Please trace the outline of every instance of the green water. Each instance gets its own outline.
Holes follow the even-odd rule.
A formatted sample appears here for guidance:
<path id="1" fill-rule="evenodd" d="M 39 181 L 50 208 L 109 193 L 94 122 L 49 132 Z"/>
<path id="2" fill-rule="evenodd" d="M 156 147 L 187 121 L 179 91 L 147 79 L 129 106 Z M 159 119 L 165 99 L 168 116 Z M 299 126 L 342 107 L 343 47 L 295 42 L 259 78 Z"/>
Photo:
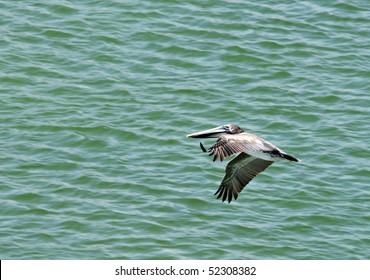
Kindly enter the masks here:
<path id="1" fill-rule="evenodd" d="M 370 106 L 370 5 L 368 1 L 179 1 L 160 0 L 156 1 L 0 1 L 0 114 L 1 118 L 0 149 L 0 259 L 370 259 L 370 173 L 369 154 Z M 279 161 L 253 180 L 234 203 L 228 204 L 215 199 L 213 195 L 222 179 L 227 161 L 215 163 L 199 149 L 199 140 L 185 138 L 186 134 L 227 123 L 236 123 L 245 130 L 259 135 L 302 160 L 301 164 Z M 215 140 L 205 140 L 207 148 Z"/>

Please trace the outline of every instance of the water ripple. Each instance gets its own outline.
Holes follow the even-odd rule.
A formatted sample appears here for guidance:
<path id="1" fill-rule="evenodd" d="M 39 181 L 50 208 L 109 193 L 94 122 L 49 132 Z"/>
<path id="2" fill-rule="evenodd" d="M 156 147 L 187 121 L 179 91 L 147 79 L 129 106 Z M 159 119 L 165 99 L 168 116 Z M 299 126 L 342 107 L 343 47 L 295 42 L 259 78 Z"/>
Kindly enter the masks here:
<path id="1" fill-rule="evenodd" d="M 368 180 L 370 171 L 368 162 L 369 62 L 368 4 L 364 1 L 349 4 L 339 0 L 327 4 L 296 1 L 276 4 L 235 0 L 220 1 L 162 1 L 152 2 L 89 2 L 1 3 L 0 48 L 3 54 L 0 59 L 2 91 L 0 103 L 1 125 L 1 211 L 4 229 L 1 235 L 2 257 L 8 259 L 320 259 L 369 259 L 369 224 L 370 219 Z M 212 196 L 223 176 L 225 163 L 214 163 L 200 151 L 199 142 L 184 137 L 190 133 L 233 121 L 302 159 L 302 164 L 276 163 L 250 183 L 234 204 L 221 203 Z M 205 140 L 207 147 L 213 141 Z"/>

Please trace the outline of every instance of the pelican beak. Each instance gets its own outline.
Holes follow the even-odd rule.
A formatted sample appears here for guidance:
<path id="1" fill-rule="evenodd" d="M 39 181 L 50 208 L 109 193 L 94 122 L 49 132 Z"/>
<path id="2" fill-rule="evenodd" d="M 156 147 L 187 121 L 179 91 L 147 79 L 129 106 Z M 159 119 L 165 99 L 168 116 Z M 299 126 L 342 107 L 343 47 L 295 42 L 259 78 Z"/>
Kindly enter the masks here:
<path id="1" fill-rule="evenodd" d="M 217 138 L 222 134 L 227 133 L 227 128 L 226 130 L 225 126 L 221 126 L 214 128 L 207 130 L 206 130 L 199 132 L 193 133 L 186 136 L 189 138 Z"/>

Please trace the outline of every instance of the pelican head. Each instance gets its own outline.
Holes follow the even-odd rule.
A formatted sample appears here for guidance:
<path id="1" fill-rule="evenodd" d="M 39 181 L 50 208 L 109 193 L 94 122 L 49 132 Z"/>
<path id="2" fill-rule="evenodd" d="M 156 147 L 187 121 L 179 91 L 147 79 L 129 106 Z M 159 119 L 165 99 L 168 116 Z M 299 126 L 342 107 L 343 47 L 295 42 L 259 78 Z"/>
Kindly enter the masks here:
<path id="1" fill-rule="evenodd" d="M 221 126 L 195 133 L 193 133 L 186 136 L 189 138 L 218 138 L 220 135 L 225 134 L 238 134 L 244 132 L 238 125 L 232 124 L 227 124 Z"/>

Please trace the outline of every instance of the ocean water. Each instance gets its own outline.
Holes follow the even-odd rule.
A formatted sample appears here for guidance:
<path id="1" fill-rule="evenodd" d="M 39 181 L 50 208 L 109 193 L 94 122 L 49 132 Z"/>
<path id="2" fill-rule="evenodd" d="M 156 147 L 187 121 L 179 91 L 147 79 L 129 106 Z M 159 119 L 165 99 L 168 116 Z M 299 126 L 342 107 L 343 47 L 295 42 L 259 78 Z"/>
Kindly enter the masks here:
<path id="1" fill-rule="evenodd" d="M 238 0 L 215 1 L 0 1 L 0 67 L 0 129 L 0 259 L 370 259 L 370 172 L 369 155 L 370 107 L 370 5 L 368 1 L 246 1 Z M 228 123 L 236 123 L 246 131 L 254 133 L 301 159 L 302 163 L 277 162 L 255 178 L 231 204 L 223 203 L 213 195 L 222 180 L 227 162 L 214 162 L 199 149 L 199 140 L 185 138 L 187 134 Z M 201 141 L 208 147 L 214 139 Z"/>

